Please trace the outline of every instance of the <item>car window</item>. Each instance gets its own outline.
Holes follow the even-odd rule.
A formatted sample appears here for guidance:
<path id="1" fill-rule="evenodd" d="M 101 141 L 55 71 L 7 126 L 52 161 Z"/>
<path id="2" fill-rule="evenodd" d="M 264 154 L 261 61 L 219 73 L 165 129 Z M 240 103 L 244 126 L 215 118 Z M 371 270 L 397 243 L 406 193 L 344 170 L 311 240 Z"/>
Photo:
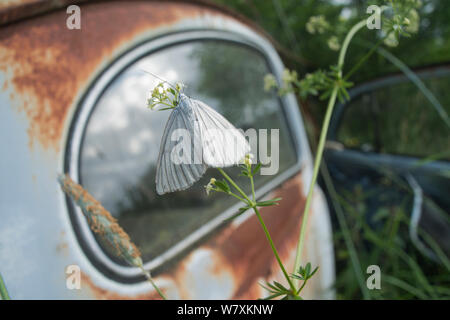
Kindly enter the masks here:
<path id="1" fill-rule="evenodd" d="M 281 103 L 276 95 L 264 92 L 263 78 L 270 70 L 266 59 L 253 48 L 225 41 L 194 41 L 171 46 L 144 56 L 125 69 L 109 84 L 98 99 L 86 126 L 79 159 L 80 180 L 84 187 L 112 213 L 141 250 L 145 262 L 154 259 L 201 227 L 235 203 L 231 198 L 218 194 L 207 196 L 204 187 L 213 176 L 218 177 L 217 169 L 209 169 L 201 180 L 187 190 L 160 196 L 156 194 L 155 182 L 156 164 L 161 139 L 170 111 L 155 112 L 146 108 L 146 102 L 149 92 L 160 81 L 144 71 L 153 73 L 171 82 L 182 81 L 186 86 L 185 93 L 206 103 L 221 113 L 238 128 L 270 129 L 279 129 L 280 149 L 279 175 L 297 162 L 297 156 L 290 137 L 286 120 L 281 109 Z M 257 187 L 266 183 L 275 176 L 258 176 L 256 180 Z M 239 168 L 228 168 L 235 177 L 239 172 Z M 102 247 L 108 253 L 109 247 Z"/>
<path id="2" fill-rule="evenodd" d="M 450 146 L 449 127 L 423 93 L 412 82 L 405 80 L 362 93 L 350 101 L 346 107 L 337 132 L 337 140 L 345 145 L 345 147 L 388 154 L 399 154 L 420 157 L 441 156 L 443 152 L 448 151 Z M 425 85 L 434 95 L 440 103 L 447 114 L 450 114 L 450 72 L 446 72 L 421 79 Z M 444 153 L 444 158 L 449 159 L 450 155 Z"/>

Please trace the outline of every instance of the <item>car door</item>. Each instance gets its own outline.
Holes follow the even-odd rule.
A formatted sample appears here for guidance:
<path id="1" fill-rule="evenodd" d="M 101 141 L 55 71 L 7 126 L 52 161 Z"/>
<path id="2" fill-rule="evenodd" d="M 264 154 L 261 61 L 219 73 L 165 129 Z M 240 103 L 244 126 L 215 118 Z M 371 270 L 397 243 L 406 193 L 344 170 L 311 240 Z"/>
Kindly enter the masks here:
<path id="1" fill-rule="evenodd" d="M 61 191 L 56 179 L 58 173 L 65 172 L 82 185 L 108 209 L 142 251 L 145 267 L 151 270 L 157 284 L 170 299 L 230 299 L 259 298 L 266 294 L 259 285 L 260 281 L 282 278 L 257 219 L 249 212 L 231 222 L 225 220 L 239 209 L 239 204 L 218 194 L 207 197 L 203 187 L 215 173 L 210 169 L 203 179 L 186 191 L 159 196 L 155 192 L 155 167 L 160 141 L 169 112 L 153 112 L 145 107 L 148 93 L 160 81 L 148 72 L 172 82 L 181 81 L 186 84 L 186 94 L 204 101 L 224 115 L 238 128 L 254 130 L 264 143 L 279 147 L 279 162 L 275 153 L 267 155 L 266 167 L 274 166 L 274 173 L 256 178 L 258 197 L 283 197 L 281 205 L 263 210 L 262 214 L 284 261 L 292 269 L 306 191 L 312 172 L 311 157 L 298 107 L 292 95 L 281 98 L 263 91 L 263 76 L 270 72 L 280 77 L 284 66 L 272 45 L 258 30 L 214 8 L 190 3 L 157 1 L 127 3 L 103 1 L 96 3 L 80 3 L 81 29 L 68 29 L 66 8 L 61 4 L 43 2 L 42 7 L 22 5 L 19 20 L 14 20 L 16 8 L 4 9 L 0 21 L 7 24 L 0 30 L 1 40 L 0 78 L 4 84 L 0 92 L 1 112 L 1 146 L 6 151 L 1 158 L 2 182 L 1 187 L 0 270 L 13 298 L 42 298 L 150 299 L 159 297 L 136 269 L 123 264 L 90 230 L 83 215 Z M 318 188 L 312 208 L 305 259 L 320 267 L 317 279 L 312 282 L 306 297 L 326 298 L 333 296 L 334 267 L 331 231 L 326 202 Z M 74 269 L 82 275 L 80 289 L 70 288 L 65 284 Z M 257 145 L 253 153 L 262 155 Z M 236 175 L 236 169 L 230 169 L 230 174 Z"/>
<path id="2" fill-rule="evenodd" d="M 389 202 L 400 202 L 408 199 L 410 213 L 410 233 L 411 239 L 425 255 L 434 256 L 417 234 L 417 228 L 429 233 L 448 255 L 450 251 L 449 227 L 450 153 L 450 122 L 448 116 L 450 112 L 450 95 L 448 89 L 450 82 L 450 69 L 448 64 L 415 71 L 420 82 L 419 86 L 402 73 L 382 78 L 357 87 L 351 91 L 350 101 L 337 107 L 330 129 L 325 157 L 334 181 L 343 190 L 349 190 L 358 185 L 371 194 L 368 209 L 368 217 L 373 216 L 381 206 Z M 392 179 L 395 183 L 386 184 L 386 177 Z"/>

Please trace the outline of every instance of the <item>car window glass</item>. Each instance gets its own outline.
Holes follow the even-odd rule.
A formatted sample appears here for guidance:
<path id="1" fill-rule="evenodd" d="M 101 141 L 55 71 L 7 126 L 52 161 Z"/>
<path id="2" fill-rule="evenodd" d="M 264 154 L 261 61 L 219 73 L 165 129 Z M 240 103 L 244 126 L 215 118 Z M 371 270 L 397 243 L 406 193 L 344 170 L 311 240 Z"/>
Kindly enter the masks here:
<path id="1" fill-rule="evenodd" d="M 348 148 L 353 148 L 380 153 L 408 155 L 418 157 L 427 157 L 439 155 L 450 148 L 449 128 L 433 106 L 416 85 L 409 81 L 405 81 L 400 83 L 392 84 L 361 94 L 350 101 L 346 107 L 337 132 L 337 140 L 342 143 Z M 447 114 L 450 114 L 450 71 L 448 73 L 422 79 L 425 85 L 435 96 Z M 445 158 L 450 158 L 448 154 Z"/>
<path id="2" fill-rule="evenodd" d="M 160 81 L 143 71 L 149 71 L 173 83 L 181 80 L 186 86 L 185 93 L 206 103 L 221 113 L 238 128 L 279 129 L 280 147 L 280 162 L 278 174 L 295 164 L 297 159 L 278 97 L 271 93 L 264 92 L 263 77 L 270 71 L 264 57 L 255 50 L 248 47 L 227 42 L 211 41 L 195 41 L 169 47 L 143 57 L 131 65 L 113 80 L 100 96 L 87 124 L 80 154 L 80 179 L 85 188 L 112 213 L 141 250 L 145 261 L 153 259 L 186 237 L 236 202 L 222 194 L 206 195 L 204 187 L 212 177 L 219 177 L 216 169 L 209 169 L 203 178 L 188 190 L 160 196 L 156 194 L 155 185 L 156 163 L 162 134 L 170 111 L 155 112 L 145 108 L 149 92 Z M 257 176 L 256 181 L 257 187 L 269 181 L 274 176 Z M 239 172 L 238 168 L 226 169 L 236 177 Z M 249 184 L 240 178 L 242 183 Z"/>

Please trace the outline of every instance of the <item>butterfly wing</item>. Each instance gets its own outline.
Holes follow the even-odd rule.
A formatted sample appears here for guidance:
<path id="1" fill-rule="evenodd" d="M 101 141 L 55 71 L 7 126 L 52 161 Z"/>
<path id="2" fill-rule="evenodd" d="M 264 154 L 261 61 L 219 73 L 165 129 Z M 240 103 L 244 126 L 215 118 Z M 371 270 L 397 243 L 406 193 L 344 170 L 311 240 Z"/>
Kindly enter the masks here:
<path id="1" fill-rule="evenodd" d="M 201 144 L 197 143 L 196 147 L 191 137 L 199 136 L 194 126 L 194 122 L 192 118 L 192 113 L 186 112 L 186 107 L 179 106 L 172 111 L 166 124 L 163 135 L 158 158 L 156 174 L 156 192 L 160 195 L 170 192 L 178 191 L 186 189 L 200 179 L 208 167 L 201 161 Z M 191 159 L 180 159 L 176 153 L 181 147 L 186 152 Z M 190 154 L 193 150 L 193 159 L 200 159 L 200 161 L 188 161 L 192 159 Z M 180 136 L 177 132 L 181 134 L 186 133 L 190 133 L 179 139 L 176 138 Z"/>
<path id="2" fill-rule="evenodd" d="M 238 164 L 251 149 L 243 134 L 222 116 L 203 102 L 188 98 L 182 94 L 179 105 L 172 112 L 165 127 L 157 163 L 156 182 L 156 189 L 158 194 L 162 194 L 186 189 L 200 179 L 208 167 L 226 167 Z M 180 156 L 179 150 L 188 151 Z M 179 133 L 184 134 L 181 140 Z"/>
<path id="3" fill-rule="evenodd" d="M 203 158 L 203 162 L 210 167 L 226 167 L 238 164 L 251 150 L 250 146 L 242 133 L 237 129 L 226 119 L 220 114 L 210 107 L 201 101 L 190 99 L 190 103 L 196 120 L 201 137 Z"/>

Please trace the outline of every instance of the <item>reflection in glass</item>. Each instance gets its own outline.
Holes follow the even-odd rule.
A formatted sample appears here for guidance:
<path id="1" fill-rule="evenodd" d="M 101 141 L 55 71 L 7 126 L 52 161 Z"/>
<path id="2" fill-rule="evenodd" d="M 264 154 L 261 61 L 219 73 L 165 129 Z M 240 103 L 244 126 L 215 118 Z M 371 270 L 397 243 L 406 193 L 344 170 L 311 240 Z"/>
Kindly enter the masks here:
<path id="1" fill-rule="evenodd" d="M 156 195 L 155 184 L 156 163 L 162 134 L 170 111 L 152 112 L 146 108 L 146 100 L 149 92 L 159 81 L 143 71 L 149 71 L 173 83 L 179 81 L 187 85 L 185 93 L 206 103 L 227 117 L 237 128 L 280 129 L 280 172 L 296 163 L 296 158 L 277 96 L 263 91 L 263 76 L 270 71 L 265 60 L 258 52 L 246 47 L 225 42 L 202 41 L 186 43 L 167 48 L 142 58 L 122 72 L 106 89 L 100 98 L 88 122 L 82 147 L 80 163 L 81 182 L 117 219 L 141 250 L 145 261 L 153 259 L 180 241 L 236 202 L 218 193 L 207 198 L 204 187 L 213 175 L 217 177 L 217 171 L 209 169 L 203 178 L 188 190 L 160 196 Z M 269 176 L 258 176 L 256 182 L 258 187 L 274 177 Z M 238 168 L 229 168 L 228 172 L 237 177 Z"/>

